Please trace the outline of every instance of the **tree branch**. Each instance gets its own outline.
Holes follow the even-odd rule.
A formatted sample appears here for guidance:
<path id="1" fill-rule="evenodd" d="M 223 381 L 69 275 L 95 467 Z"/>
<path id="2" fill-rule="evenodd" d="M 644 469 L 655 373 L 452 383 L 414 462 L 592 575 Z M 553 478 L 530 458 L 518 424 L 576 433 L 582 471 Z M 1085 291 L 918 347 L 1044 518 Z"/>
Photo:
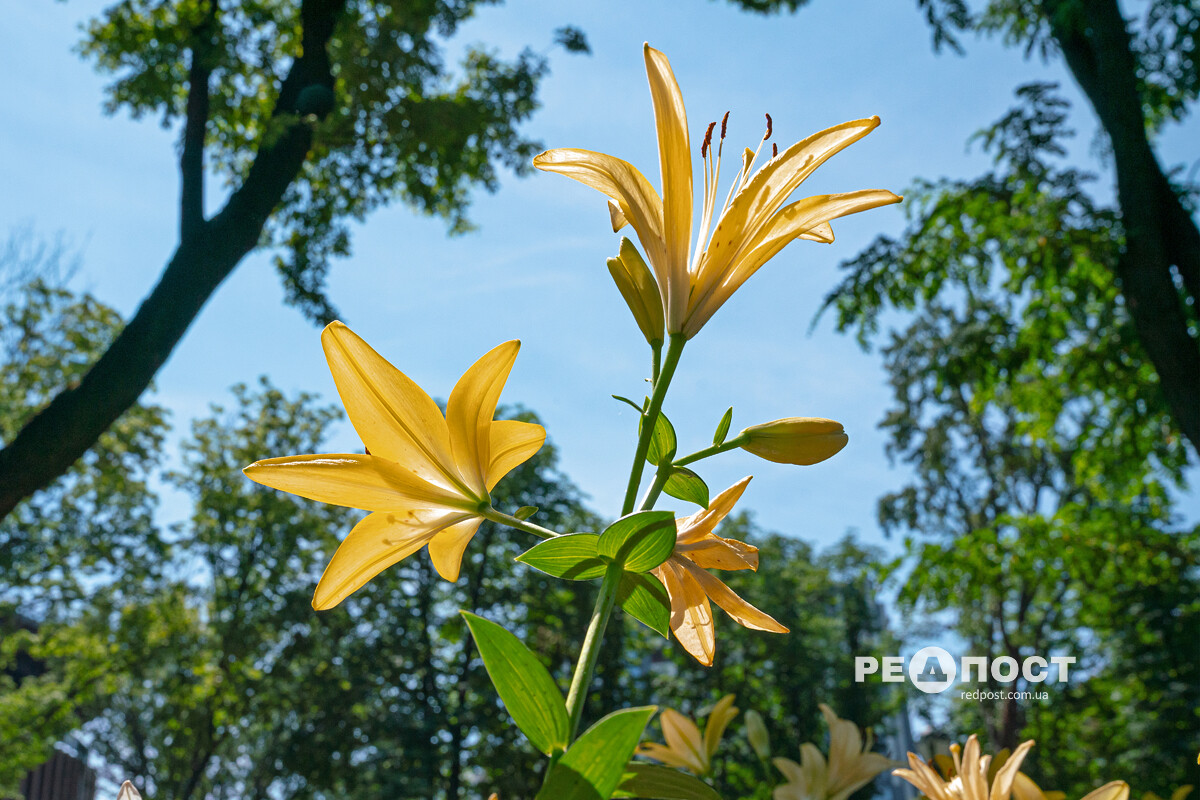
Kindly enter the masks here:
<path id="1" fill-rule="evenodd" d="M 180 243 L 187 242 L 199 234 L 204 222 L 204 153 L 207 124 L 209 118 L 211 65 L 209 60 L 217 10 L 217 0 L 209 0 L 209 14 L 195 32 L 189 53 L 188 92 L 180 161 L 181 181 L 180 222 Z"/>
<path id="2" fill-rule="evenodd" d="M 333 81 L 326 47 L 346 0 L 304 0 L 301 9 L 303 55 L 294 62 L 280 89 L 269 133 L 262 141 L 245 181 L 213 219 L 201 226 L 194 237 L 181 242 L 151 294 L 145 299 L 130 322 L 77 386 L 63 391 L 27 423 L 0 453 L 0 520 L 13 510 L 18 503 L 66 472 L 125 411 L 135 403 L 176 346 L 207 300 L 245 255 L 257 246 L 266 222 L 306 160 L 312 141 L 312 121 L 326 115 L 333 107 Z M 0 544 L 5 550 L 15 545 L 11 540 Z"/>
<path id="3" fill-rule="evenodd" d="M 1141 343 L 1156 368 L 1166 403 L 1183 433 L 1200 452 L 1200 345 L 1189 333 L 1188 316 L 1171 273 L 1172 263 L 1179 269 L 1187 292 L 1200 303 L 1200 232 L 1172 189 L 1149 143 L 1141 100 L 1136 83 L 1137 67 L 1125 21 L 1115 0 L 1090 0 L 1086 3 L 1072 3 L 1065 0 L 1043 0 L 1043 10 L 1071 71 L 1092 104 L 1112 144 L 1116 167 L 1118 196 L 1127 243 L 1117 265 L 1122 290 Z"/>

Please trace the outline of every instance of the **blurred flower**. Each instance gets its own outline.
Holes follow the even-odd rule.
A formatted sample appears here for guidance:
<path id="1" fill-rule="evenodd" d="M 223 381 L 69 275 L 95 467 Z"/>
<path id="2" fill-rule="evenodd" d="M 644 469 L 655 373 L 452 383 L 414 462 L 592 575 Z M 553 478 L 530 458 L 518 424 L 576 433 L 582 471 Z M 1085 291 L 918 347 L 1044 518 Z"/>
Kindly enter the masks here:
<path id="1" fill-rule="evenodd" d="M 754 710 L 749 710 L 745 716 L 745 723 L 748 741 L 755 753 L 761 760 L 766 761 L 771 757 L 769 734 L 762 716 Z"/>
<path id="2" fill-rule="evenodd" d="M 896 763 L 880 754 L 872 752 L 873 739 L 869 731 L 864 743 L 860 730 L 853 722 L 839 718 L 828 705 L 820 704 L 820 708 L 829 728 L 830 740 L 828 761 L 814 744 L 808 743 L 801 745 L 801 764 L 786 758 L 777 758 L 772 761 L 789 781 L 773 791 L 774 800 L 843 800 Z"/>
<path id="3" fill-rule="evenodd" d="M 739 170 L 719 212 L 716 201 L 727 116 L 722 120 L 719 141 L 713 142 L 714 123 L 709 125 L 700 150 L 704 168 L 704 193 L 698 245 L 691 251 L 693 220 L 693 175 L 689 134 L 682 95 L 666 56 L 646 44 L 644 55 L 655 114 L 663 185 L 661 196 L 639 170 L 625 161 L 606 154 L 580 149 L 553 149 L 534 158 L 535 168 L 559 173 L 599 190 L 608 197 L 614 232 L 631 223 L 648 257 L 663 296 L 667 332 L 693 337 L 710 317 L 753 273 L 796 237 L 831 243 L 833 235 L 829 220 L 901 200 L 891 192 L 875 190 L 809 197 L 784 206 L 789 197 L 822 163 L 878 126 L 878 117 L 848 122 L 819 132 L 776 153 L 758 171 L 752 171 L 758 152 L 744 149 Z M 769 115 L 766 134 L 758 145 L 760 150 L 772 133 Z"/>
<path id="4" fill-rule="evenodd" d="M 1171 794 L 1169 800 L 1184 800 L 1191 792 L 1194 786 L 1190 785 L 1183 785 L 1174 790 Z M 1147 792 L 1142 796 L 1142 800 L 1163 800 L 1158 795 L 1152 792 Z"/>
<path id="5" fill-rule="evenodd" d="M 673 554 L 652 572 L 666 587 L 671 603 L 670 627 L 683 648 L 705 666 L 711 666 L 715 653 L 715 634 L 710 599 L 740 624 L 752 629 L 786 634 L 788 629 L 741 598 L 707 570 L 758 570 L 758 549 L 736 540 L 716 536 L 713 531 L 732 509 L 752 478 L 746 477 L 713 499 L 708 508 L 676 521 L 677 541 Z"/>
<path id="6" fill-rule="evenodd" d="M 498 399 L 519 349 L 519 341 L 509 341 L 488 352 L 466 371 L 451 393 L 444 416 L 429 395 L 340 322 L 332 322 L 321 335 L 329 367 L 352 424 L 366 446 L 367 454 L 298 455 L 257 461 L 243 471 L 256 482 L 314 500 L 372 511 L 346 537 L 329 563 L 314 593 L 313 607 L 330 609 L 386 568 L 426 546 L 433 564 L 445 580 L 457 581 L 464 551 L 490 506 L 489 490 L 508 472 L 531 457 L 544 443 L 545 429 L 532 423 L 493 419 Z"/>
<path id="7" fill-rule="evenodd" d="M 995 759 L 981 753 L 977 737 L 972 734 L 963 748 L 951 744 L 952 765 L 945 765 L 943 759 L 942 773 L 953 771 L 953 777 L 944 776 L 913 753 L 908 753 L 909 769 L 896 769 L 893 774 L 916 786 L 928 800 L 1008 800 L 1014 796 L 1019 800 L 1048 800 L 1054 796 L 1063 797 L 1061 792 L 1044 793 L 1030 778 L 1019 772 L 1020 765 L 1034 744 L 1033 740 L 1023 742 L 1010 756 L 1003 750 Z M 1128 800 L 1129 788 L 1124 781 L 1113 781 L 1089 793 L 1082 800 Z"/>
<path id="8" fill-rule="evenodd" d="M 664 320 L 661 296 L 653 275 L 638 250 L 628 238 L 622 236 L 618 256 L 607 260 L 609 271 L 647 341 L 652 346 L 660 346 L 664 339 Z"/>
<path id="9" fill-rule="evenodd" d="M 131 781 L 125 780 L 121 786 L 116 800 L 142 800 L 142 797 Z"/>
<path id="10" fill-rule="evenodd" d="M 739 709 L 733 706 L 735 696 L 731 694 L 725 696 L 714 705 L 707 718 L 702 736 L 696 723 L 673 709 L 665 709 L 660 718 L 660 725 L 667 744 L 645 743 L 638 746 L 638 754 L 648 757 L 670 766 L 684 768 L 699 776 L 708 775 L 712 768 L 712 759 L 718 748 L 727 725 L 739 713 Z"/>
<path id="11" fill-rule="evenodd" d="M 742 441 L 741 448 L 768 461 L 800 465 L 812 465 L 828 459 L 844 448 L 849 440 L 841 423 L 823 418 L 792 417 L 749 427 L 743 430 L 738 437 Z"/>

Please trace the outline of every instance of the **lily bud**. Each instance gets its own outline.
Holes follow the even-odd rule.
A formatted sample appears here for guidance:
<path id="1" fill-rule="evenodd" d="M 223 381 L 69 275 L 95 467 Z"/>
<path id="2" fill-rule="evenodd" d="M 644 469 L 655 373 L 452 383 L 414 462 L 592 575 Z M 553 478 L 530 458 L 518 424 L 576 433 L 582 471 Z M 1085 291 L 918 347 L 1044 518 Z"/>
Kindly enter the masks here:
<path id="1" fill-rule="evenodd" d="M 768 461 L 801 465 L 812 465 L 831 457 L 844 448 L 848 441 L 842 424 L 832 420 L 821 418 L 791 417 L 746 428 L 739 435 L 741 448 Z"/>
<path id="2" fill-rule="evenodd" d="M 769 760 L 771 755 L 769 736 L 764 720 L 755 710 L 746 711 L 745 721 L 747 737 L 751 746 L 758 758 L 765 762 Z"/>
<path id="3" fill-rule="evenodd" d="M 609 271 L 647 341 L 653 346 L 664 341 L 664 313 L 659 288 L 653 274 L 634 244 L 627 237 L 622 237 L 618 257 L 607 259 Z"/>

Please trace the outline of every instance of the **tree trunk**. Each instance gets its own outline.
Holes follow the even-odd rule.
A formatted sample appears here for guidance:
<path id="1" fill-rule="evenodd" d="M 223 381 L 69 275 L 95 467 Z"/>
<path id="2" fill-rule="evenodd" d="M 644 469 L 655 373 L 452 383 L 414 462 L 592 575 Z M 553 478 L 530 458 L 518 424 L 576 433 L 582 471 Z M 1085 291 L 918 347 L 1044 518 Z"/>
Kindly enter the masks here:
<path id="1" fill-rule="evenodd" d="M 203 176 L 202 141 L 208 111 L 206 70 L 192 69 L 193 80 L 203 74 L 203 80 L 190 87 L 182 160 L 181 241 L 153 291 L 143 302 L 131 321 L 78 385 L 62 391 L 0 451 L 0 520 L 25 499 L 66 472 L 142 394 L 218 286 L 258 243 L 267 220 L 302 167 L 312 143 L 312 116 L 319 118 L 330 111 L 333 81 L 326 46 L 346 0 L 304 0 L 301 10 L 303 56 L 295 61 L 282 85 L 272 116 L 285 130 L 261 146 L 242 186 L 232 194 L 224 208 L 211 220 L 198 219 L 197 195 Z"/>
<path id="2" fill-rule="evenodd" d="M 1045 0 L 1042 8 L 1073 75 L 1092 104 L 1111 142 L 1116 167 L 1118 198 L 1127 243 L 1118 263 L 1118 279 L 1141 343 L 1155 367 L 1165 399 L 1177 424 L 1196 450 L 1200 452 L 1200 344 L 1189 332 L 1188 314 L 1171 270 L 1177 268 L 1185 291 L 1200 305 L 1200 231 L 1174 192 L 1151 147 L 1137 84 L 1137 66 L 1126 25 L 1116 0 L 1089 0 L 1085 3 Z"/>

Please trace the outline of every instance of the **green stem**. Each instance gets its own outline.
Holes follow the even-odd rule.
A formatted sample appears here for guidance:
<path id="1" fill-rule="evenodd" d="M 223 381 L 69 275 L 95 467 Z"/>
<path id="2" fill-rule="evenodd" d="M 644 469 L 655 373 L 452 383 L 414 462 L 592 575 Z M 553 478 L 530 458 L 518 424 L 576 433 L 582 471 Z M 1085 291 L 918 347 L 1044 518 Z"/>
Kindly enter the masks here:
<path id="1" fill-rule="evenodd" d="M 579 725 L 588 688 L 591 684 L 604 632 L 614 606 L 623 569 L 621 563 L 613 562 L 607 568 L 585 637 L 568 693 L 567 706 L 569 720 L 568 741 L 573 741 Z"/>
<path id="2" fill-rule="evenodd" d="M 648 489 L 639 507 L 641 511 L 652 509 L 659 496 L 660 496 L 671 474 L 671 464 L 659 465 L 654 480 Z"/>
<path id="3" fill-rule="evenodd" d="M 660 373 L 662 353 L 662 341 L 657 341 L 651 344 L 652 350 L 652 376 L 651 380 L 652 384 L 657 382 Z"/>
<path id="4" fill-rule="evenodd" d="M 658 376 L 654 383 L 649 405 L 641 421 L 641 429 L 623 505 L 622 516 L 633 512 L 649 446 L 666 393 L 672 379 L 686 340 L 683 334 L 670 334 L 665 356 Z"/>
<path id="5" fill-rule="evenodd" d="M 673 466 L 678 467 L 682 467 L 700 460 L 741 447 L 742 441 L 740 435 L 723 443 L 718 445 L 714 445 L 695 452 L 689 455 L 674 461 Z"/>
<path id="6" fill-rule="evenodd" d="M 515 517 L 498 511 L 493 508 L 489 508 L 482 514 L 484 518 L 497 523 L 533 534 L 543 539 L 560 537 L 562 534 L 527 521 L 521 520 Z"/>

